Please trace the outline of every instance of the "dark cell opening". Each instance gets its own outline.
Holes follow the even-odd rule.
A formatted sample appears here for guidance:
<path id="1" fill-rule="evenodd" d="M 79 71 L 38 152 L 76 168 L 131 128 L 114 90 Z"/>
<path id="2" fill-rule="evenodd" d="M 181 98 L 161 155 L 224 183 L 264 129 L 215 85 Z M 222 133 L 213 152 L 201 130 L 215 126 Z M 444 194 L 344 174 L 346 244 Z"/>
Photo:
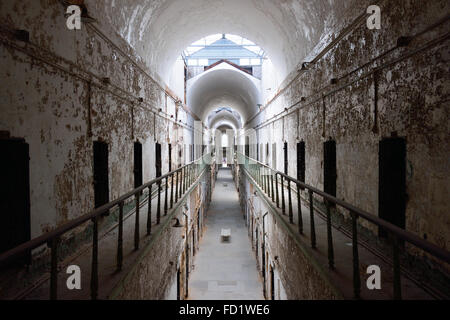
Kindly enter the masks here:
<path id="1" fill-rule="evenodd" d="M 275 300 L 275 279 L 274 270 L 272 266 L 270 268 L 270 284 L 271 300 Z"/>
<path id="2" fill-rule="evenodd" d="M 169 172 L 173 171 L 172 170 L 172 144 L 169 144 L 168 147 L 168 151 L 169 167 Z"/>
<path id="3" fill-rule="evenodd" d="M 161 144 L 157 143 L 155 145 L 155 161 L 156 173 L 156 177 L 161 177 L 162 175 L 162 163 L 161 154 L 162 156 L 161 149 Z"/>
<path id="4" fill-rule="evenodd" d="M 228 148 L 224 147 L 222 149 L 222 161 L 223 161 L 227 158 L 227 154 L 225 153 L 227 153 L 227 149 Z M 228 163 L 228 158 L 227 161 Z"/>
<path id="5" fill-rule="evenodd" d="M 258 143 L 256 147 L 257 147 L 256 153 L 257 157 L 257 159 L 255 160 L 260 161 L 260 155 L 259 154 L 260 150 L 260 146 Z"/>
<path id="6" fill-rule="evenodd" d="M 22 139 L 0 139 L 0 174 L 2 182 L 0 188 L 0 212 L 1 216 L 0 231 L 0 253 L 3 253 L 25 242 L 29 241 L 31 237 L 30 216 L 30 196 L 29 173 L 29 145 Z M 16 266 L 31 263 L 31 253 L 27 252 L 16 259 L 5 267 Z"/>
<path id="7" fill-rule="evenodd" d="M 250 144 L 249 137 L 246 137 L 245 140 L 245 154 L 248 158 L 250 155 Z"/>
<path id="8" fill-rule="evenodd" d="M 190 259 L 189 246 L 190 245 L 186 244 L 185 257 L 186 255 L 185 272 L 185 284 L 186 282 L 185 289 L 186 287 L 185 297 L 186 299 L 189 295 L 189 283 L 190 265 Z"/>
<path id="9" fill-rule="evenodd" d="M 330 140 L 324 143 L 324 192 L 329 194 L 336 197 L 336 180 L 337 176 L 336 161 L 336 141 Z"/>
<path id="10" fill-rule="evenodd" d="M 387 138 L 382 140 L 379 145 L 379 217 L 401 228 L 405 228 L 406 193 L 406 140 L 403 138 Z M 383 237 L 388 236 L 384 230 L 380 229 L 378 234 Z"/>
<path id="11" fill-rule="evenodd" d="M 305 181 L 306 166 L 305 161 L 305 143 L 306 142 L 302 141 L 298 143 L 297 144 L 297 180 L 298 180 L 304 183 Z"/>
<path id="12" fill-rule="evenodd" d="M 96 141 L 94 143 L 94 184 L 95 204 L 95 208 L 101 207 L 109 202 L 109 179 L 108 148 L 108 144 L 104 142 Z"/>
<path id="13" fill-rule="evenodd" d="M 134 178 L 135 188 L 142 186 L 143 182 L 143 159 L 142 148 L 142 144 L 138 142 L 134 142 Z"/>
<path id="14" fill-rule="evenodd" d="M 287 176 L 288 174 L 288 144 L 286 141 L 284 144 L 284 172 Z"/>
<path id="15" fill-rule="evenodd" d="M 276 151 L 277 153 L 277 147 L 276 143 L 273 143 L 272 146 L 272 166 L 275 170 L 277 167 L 277 156 Z"/>

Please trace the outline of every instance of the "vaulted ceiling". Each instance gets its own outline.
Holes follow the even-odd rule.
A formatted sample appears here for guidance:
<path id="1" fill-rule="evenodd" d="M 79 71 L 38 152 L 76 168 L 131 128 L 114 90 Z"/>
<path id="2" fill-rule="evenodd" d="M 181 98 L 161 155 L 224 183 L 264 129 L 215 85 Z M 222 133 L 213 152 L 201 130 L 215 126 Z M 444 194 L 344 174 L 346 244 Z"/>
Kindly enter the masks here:
<path id="1" fill-rule="evenodd" d="M 112 26 L 122 37 L 130 43 L 146 62 L 166 82 L 173 63 L 187 46 L 197 40 L 208 35 L 218 33 L 226 33 L 239 35 L 254 42 L 265 50 L 279 72 L 282 79 L 297 67 L 328 30 L 335 25 L 348 9 L 363 1 L 352 0 L 190 0 L 86 0 L 89 11 L 99 21 Z"/>

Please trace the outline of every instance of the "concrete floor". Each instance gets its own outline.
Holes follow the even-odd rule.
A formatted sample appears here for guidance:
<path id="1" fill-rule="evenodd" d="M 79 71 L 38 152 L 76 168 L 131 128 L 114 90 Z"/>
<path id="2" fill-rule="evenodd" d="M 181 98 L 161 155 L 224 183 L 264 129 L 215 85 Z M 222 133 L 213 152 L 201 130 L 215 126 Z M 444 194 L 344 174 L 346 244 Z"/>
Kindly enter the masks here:
<path id="1" fill-rule="evenodd" d="M 207 217 L 205 232 L 199 246 L 199 250 L 194 259 L 194 268 L 191 272 L 189 283 L 189 300 L 263 300 L 263 284 L 257 268 L 255 255 L 253 251 L 239 202 L 238 194 L 229 169 L 221 169 L 218 174 L 218 178 Z M 221 229 L 231 229 L 231 237 L 229 242 L 221 242 Z"/>

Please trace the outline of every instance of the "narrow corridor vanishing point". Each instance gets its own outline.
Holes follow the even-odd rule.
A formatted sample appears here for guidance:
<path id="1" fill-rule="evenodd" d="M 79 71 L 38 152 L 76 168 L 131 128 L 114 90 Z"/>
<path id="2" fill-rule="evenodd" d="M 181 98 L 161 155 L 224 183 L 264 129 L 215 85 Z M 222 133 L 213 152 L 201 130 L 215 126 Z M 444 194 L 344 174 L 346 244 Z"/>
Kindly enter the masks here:
<path id="1" fill-rule="evenodd" d="M 264 300 L 263 293 L 262 281 L 257 269 L 255 256 L 245 223 L 245 219 L 240 206 L 238 194 L 231 173 L 231 169 L 220 169 L 208 213 L 204 234 L 199 246 L 199 250 L 194 260 L 195 268 L 191 275 L 189 289 L 189 299 L 194 300 Z M 231 236 L 229 241 L 221 241 L 221 229 L 231 229 Z"/>

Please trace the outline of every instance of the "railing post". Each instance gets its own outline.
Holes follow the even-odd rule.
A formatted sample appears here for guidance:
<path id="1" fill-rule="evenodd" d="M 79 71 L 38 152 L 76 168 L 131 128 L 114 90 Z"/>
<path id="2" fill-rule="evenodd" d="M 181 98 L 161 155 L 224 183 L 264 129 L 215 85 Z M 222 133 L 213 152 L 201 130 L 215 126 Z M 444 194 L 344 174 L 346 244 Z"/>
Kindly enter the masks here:
<path id="1" fill-rule="evenodd" d="M 170 209 L 172 209 L 174 204 L 174 192 L 173 194 L 174 187 L 174 176 L 173 174 L 170 176 L 171 180 L 171 186 L 170 190 L 171 188 L 170 203 Z"/>
<path id="2" fill-rule="evenodd" d="M 313 193 L 310 189 L 309 191 L 309 195 L 310 209 L 310 226 L 311 230 L 310 231 L 311 242 L 311 246 L 314 250 L 316 247 L 316 238 L 314 216 L 314 210 L 313 197 Z"/>
<path id="3" fill-rule="evenodd" d="M 187 167 L 188 177 L 187 182 L 188 190 L 191 187 L 192 183 L 192 179 L 191 168 L 189 164 Z"/>
<path id="4" fill-rule="evenodd" d="M 181 172 L 181 183 L 182 181 L 181 193 L 184 194 L 185 192 L 185 178 L 186 176 L 185 169 L 186 168 L 182 167 Z"/>
<path id="5" fill-rule="evenodd" d="M 358 216 L 353 212 L 351 212 L 352 224 L 352 237 L 353 259 L 353 278 L 354 296 L 355 300 L 360 298 L 360 290 L 361 284 L 359 268 L 359 255 L 358 251 L 357 230 L 357 222 Z"/>
<path id="6" fill-rule="evenodd" d="M 293 219 L 293 215 L 292 198 L 291 182 L 288 178 L 288 200 L 289 216 L 289 220 L 292 225 L 294 223 Z"/>
<path id="7" fill-rule="evenodd" d="M 278 173 L 275 173 L 275 179 L 276 195 L 276 202 L 277 208 L 280 208 L 279 198 L 279 194 L 278 177 Z"/>
<path id="8" fill-rule="evenodd" d="M 175 174 L 176 178 L 175 176 L 176 180 L 175 178 L 176 181 L 175 188 L 175 203 L 179 202 L 178 201 L 178 188 L 179 180 L 178 175 L 179 171 L 176 171 Z"/>
<path id="9" fill-rule="evenodd" d="M 135 225 L 134 240 L 134 244 L 135 250 L 138 250 L 139 248 L 140 228 L 140 197 L 139 193 L 135 195 L 135 203 L 136 207 L 135 214 Z"/>
<path id="10" fill-rule="evenodd" d="M 325 200 L 326 204 L 327 214 L 327 232 L 328 250 L 329 269 L 334 269 L 334 252 L 332 234 L 331 212 L 330 204 L 328 200 Z"/>
<path id="11" fill-rule="evenodd" d="M 301 203 L 300 188 L 298 184 L 297 185 L 297 195 L 298 215 L 298 229 L 300 234 L 303 234 L 303 227 L 302 210 Z"/>
<path id="12" fill-rule="evenodd" d="M 184 167 L 183 171 L 184 169 L 184 193 L 188 190 L 187 177 L 187 169 L 189 168 L 185 167 Z"/>
<path id="13" fill-rule="evenodd" d="M 268 192 L 268 185 L 267 180 L 268 176 L 267 174 L 267 170 L 264 166 L 263 169 L 263 176 L 264 190 L 266 194 L 270 197 L 270 194 Z"/>
<path id="14" fill-rule="evenodd" d="M 166 184 L 165 188 L 165 192 L 164 209 L 164 215 L 166 216 L 168 212 L 168 194 L 169 190 L 168 192 L 169 179 L 168 181 L 169 177 L 170 176 L 166 176 L 165 183 Z"/>
<path id="15" fill-rule="evenodd" d="M 58 277 L 58 254 L 57 252 L 59 243 L 59 239 L 60 238 L 56 237 L 51 240 L 50 244 L 51 250 L 51 268 L 50 289 L 50 300 L 57 300 L 57 291 L 58 283 L 57 285 Z"/>
<path id="16" fill-rule="evenodd" d="M 180 171 L 180 176 L 179 191 L 179 197 L 181 198 L 183 194 L 182 190 L 183 184 L 183 173 L 182 169 L 183 171 L 182 167 Z"/>
<path id="17" fill-rule="evenodd" d="M 285 188 L 284 180 L 284 176 L 280 174 L 281 182 L 281 190 L 282 206 L 282 214 L 285 215 L 286 213 L 285 196 L 284 188 Z"/>
<path id="18" fill-rule="evenodd" d="M 261 168 L 260 164 L 257 164 L 258 174 L 259 184 L 262 188 L 263 184 L 263 181 L 261 172 Z"/>
<path id="19" fill-rule="evenodd" d="M 270 171 L 271 188 L 271 194 L 272 202 L 275 202 L 275 198 L 274 181 L 274 176 L 272 170 L 269 169 Z"/>
<path id="20" fill-rule="evenodd" d="M 119 215 L 118 236 L 117 257 L 117 271 L 121 271 L 122 270 L 123 260 L 123 209 L 124 205 L 122 201 L 119 205 Z"/>
<path id="21" fill-rule="evenodd" d="M 186 177 L 185 182 L 186 186 L 186 190 L 188 190 L 190 185 L 190 169 L 189 165 L 185 165 L 185 171 Z"/>
<path id="22" fill-rule="evenodd" d="M 152 190 L 153 184 L 151 184 L 149 188 L 148 208 L 147 215 L 147 235 L 149 235 L 151 234 L 152 220 Z"/>
<path id="23" fill-rule="evenodd" d="M 266 183 L 265 176 L 266 178 L 265 172 L 265 168 L 261 164 L 257 164 L 259 165 L 260 175 L 261 189 L 265 192 L 266 192 L 266 188 L 265 187 Z"/>
<path id="24" fill-rule="evenodd" d="M 393 287 L 394 299 L 396 300 L 400 300 L 402 299 L 401 280 L 400 259 L 399 248 L 399 242 L 397 236 L 393 235 L 393 268 L 394 280 Z"/>
<path id="25" fill-rule="evenodd" d="M 161 184 L 161 180 L 160 180 L 157 182 L 158 186 L 158 191 L 157 208 L 157 222 L 155 222 L 159 225 L 160 224 L 161 216 L 161 190 L 162 192 Z"/>
<path id="26" fill-rule="evenodd" d="M 91 278 L 90 287 L 91 285 L 91 299 L 93 300 L 97 300 L 98 296 L 98 217 L 92 218 L 93 222 L 93 240 L 92 255 Z"/>

